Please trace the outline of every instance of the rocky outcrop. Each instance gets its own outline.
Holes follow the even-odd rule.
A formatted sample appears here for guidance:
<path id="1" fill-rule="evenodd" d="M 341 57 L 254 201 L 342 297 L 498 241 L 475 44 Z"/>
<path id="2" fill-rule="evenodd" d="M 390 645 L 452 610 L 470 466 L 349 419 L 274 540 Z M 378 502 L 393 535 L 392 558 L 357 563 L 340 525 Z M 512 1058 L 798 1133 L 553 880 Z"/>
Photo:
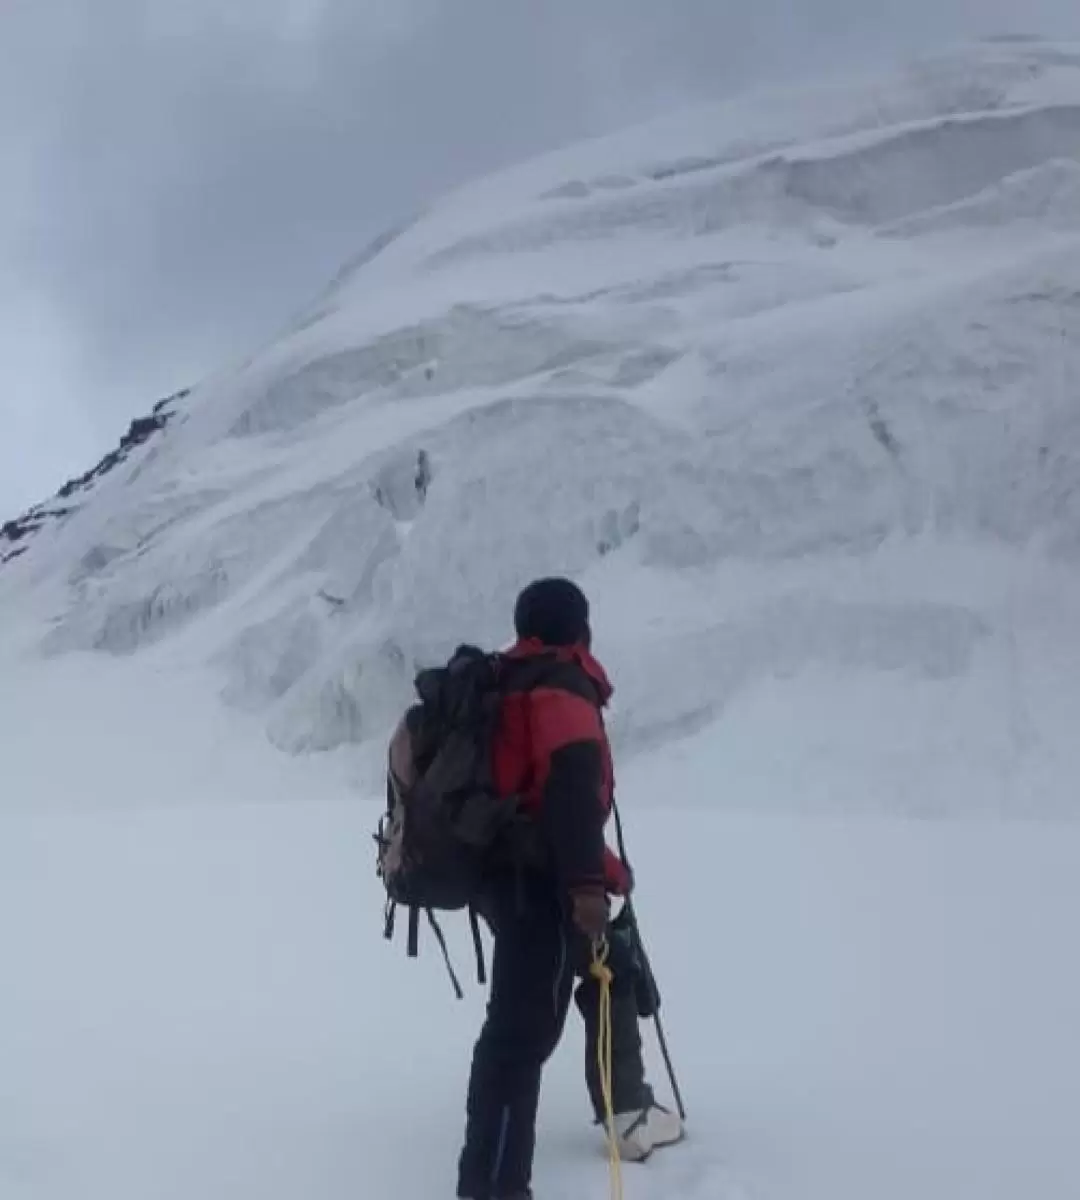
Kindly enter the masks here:
<path id="1" fill-rule="evenodd" d="M 68 480 L 49 501 L 36 505 L 18 517 L 0 526 L 0 567 L 24 554 L 29 547 L 29 540 L 46 526 L 63 521 L 80 507 L 81 498 L 118 467 L 128 461 L 133 452 L 167 427 L 176 414 L 176 405 L 190 394 L 190 389 L 184 389 L 158 402 L 149 414 L 133 420 L 116 448 L 108 453 L 92 468 L 79 477 Z"/>

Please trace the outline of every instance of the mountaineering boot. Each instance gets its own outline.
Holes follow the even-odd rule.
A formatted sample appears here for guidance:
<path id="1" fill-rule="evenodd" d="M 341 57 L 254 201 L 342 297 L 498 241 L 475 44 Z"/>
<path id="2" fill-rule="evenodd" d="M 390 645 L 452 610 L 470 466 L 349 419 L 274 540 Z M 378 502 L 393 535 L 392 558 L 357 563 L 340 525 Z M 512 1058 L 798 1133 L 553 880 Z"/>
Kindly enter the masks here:
<path id="1" fill-rule="evenodd" d="M 614 1122 L 621 1157 L 627 1162 L 643 1162 L 657 1149 L 675 1144 L 684 1138 L 684 1129 L 680 1117 L 658 1104 L 654 1103 L 644 1109 L 615 1115 Z"/>

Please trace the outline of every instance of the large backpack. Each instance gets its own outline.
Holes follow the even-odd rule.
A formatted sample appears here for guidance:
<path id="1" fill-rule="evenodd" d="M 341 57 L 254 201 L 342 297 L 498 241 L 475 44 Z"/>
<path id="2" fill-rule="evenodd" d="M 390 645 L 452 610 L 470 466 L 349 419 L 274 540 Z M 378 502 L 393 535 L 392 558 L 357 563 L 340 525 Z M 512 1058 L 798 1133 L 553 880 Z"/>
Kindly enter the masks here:
<path id="1" fill-rule="evenodd" d="M 438 940 L 457 996 L 463 994 L 449 959 L 445 939 L 434 913 L 468 910 L 477 955 L 479 980 L 486 982 L 476 908 L 485 878 L 494 867 L 520 864 L 534 831 L 514 798 L 502 798 L 496 792 L 492 776 L 492 748 L 502 705 L 503 660 L 472 646 L 460 646 L 445 666 L 421 671 L 414 681 L 418 700 L 404 718 L 416 777 L 407 784 L 388 769 L 386 810 L 376 831 L 378 873 L 386 890 L 385 937 L 393 938 L 398 907 L 408 909 L 408 955 L 414 958 L 418 952 L 419 918 L 423 911 Z"/>

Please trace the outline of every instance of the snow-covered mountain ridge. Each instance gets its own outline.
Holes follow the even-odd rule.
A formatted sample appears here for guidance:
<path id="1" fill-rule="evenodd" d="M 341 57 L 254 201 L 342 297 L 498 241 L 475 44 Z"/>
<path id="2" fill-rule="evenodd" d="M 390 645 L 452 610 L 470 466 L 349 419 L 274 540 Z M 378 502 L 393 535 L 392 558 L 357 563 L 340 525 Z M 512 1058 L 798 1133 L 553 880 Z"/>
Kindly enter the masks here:
<path id="1" fill-rule="evenodd" d="M 50 614 L 41 644 L 48 652 L 150 653 L 212 665 L 226 702 L 260 715 L 275 742 L 288 750 L 377 747 L 416 665 L 464 638 L 502 640 L 514 589 L 541 571 L 573 572 L 594 592 L 603 649 L 620 686 L 614 729 L 624 752 L 737 729 L 755 706 L 787 696 L 805 730 L 837 671 L 881 682 L 868 708 L 846 692 L 862 723 L 863 774 L 821 804 L 854 802 L 876 780 L 892 804 L 938 811 L 950 797 L 917 781 L 927 743 L 938 744 L 960 789 L 966 759 L 1000 755 L 1000 792 L 979 799 L 995 809 L 1069 809 L 1071 801 L 1027 771 L 1072 744 L 1064 730 L 1080 713 L 1066 648 L 1080 537 L 1080 46 L 1011 40 L 962 49 L 878 79 L 745 97 L 559 152 L 465 188 L 374 244 L 271 346 L 177 399 L 166 426 L 98 481 L 88 499 L 19 536 L 19 557 L 0 567 L 0 603 Z M 927 703 L 892 713 L 885 697 L 898 671 L 915 680 Z M 819 732 L 824 748 L 845 734 L 839 726 Z"/>

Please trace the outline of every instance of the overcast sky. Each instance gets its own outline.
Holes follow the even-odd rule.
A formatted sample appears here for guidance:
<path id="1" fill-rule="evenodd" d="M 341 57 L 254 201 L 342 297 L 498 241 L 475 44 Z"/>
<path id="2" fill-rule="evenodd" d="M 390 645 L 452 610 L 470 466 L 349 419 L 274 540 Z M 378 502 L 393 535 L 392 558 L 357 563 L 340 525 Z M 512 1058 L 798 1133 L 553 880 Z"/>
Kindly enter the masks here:
<path id="1" fill-rule="evenodd" d="M 448 187 L 508 161 L 754 82 L 828 71 L 862 60 L 890 61 L 959 37 L 1003 30 L 1080 33 L 1078 0 L 909 0 L 895 6 L 852 0 L 0 0 L 0 519 L 54 489 L 114 443 L 129 417 L 262 340 L 309 299 L 366 240 Z"/>

